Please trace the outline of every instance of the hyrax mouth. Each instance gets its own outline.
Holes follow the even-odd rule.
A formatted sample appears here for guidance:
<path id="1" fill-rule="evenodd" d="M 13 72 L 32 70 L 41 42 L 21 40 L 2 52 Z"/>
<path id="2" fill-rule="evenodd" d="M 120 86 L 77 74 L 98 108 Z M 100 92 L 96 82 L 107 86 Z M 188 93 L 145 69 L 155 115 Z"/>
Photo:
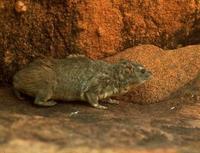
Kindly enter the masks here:
<path id="1" fill-rule="evenodd" d="M 147 79 L 151 78 L 153 75 L 151 71 L 146 71 L 146 75 L 145 75 Z"/>

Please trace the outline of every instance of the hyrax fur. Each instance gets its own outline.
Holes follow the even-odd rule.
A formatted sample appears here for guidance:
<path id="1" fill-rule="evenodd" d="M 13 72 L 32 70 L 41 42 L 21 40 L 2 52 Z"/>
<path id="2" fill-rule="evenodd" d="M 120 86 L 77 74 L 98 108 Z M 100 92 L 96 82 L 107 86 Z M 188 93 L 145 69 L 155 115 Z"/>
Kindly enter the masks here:
<path id="1" fill-rule="evenodd" d="M 37 59 L 31 63 L 25 68 L 16 73 L 13 78 L 13 85 L 17 96 L 20 97 L 21 92 L 22 93 L 35 97 L 34 103 L 38 105 L 45 106 L 52 106 L 57 103 L 53 100 L 76 101 L 87 101 L 91 105 L 96 108 L 102 109 L 106 109 L 107 107 L 100 105 L 98 101 L 108 99 L 108 102 L 112 103 L 116 102 L 108 98 L 126 93 L 136 86 L 141 84 L 148 80 L 152 74 L 141 65 L 127 60 L 121 60 L 114 64 L 110 64 L 106 62 L 99 60 L 93 60 L 86 57 L 82 55 L 71 55 L 64 59 L 55 59 L 51 58 Z"/>

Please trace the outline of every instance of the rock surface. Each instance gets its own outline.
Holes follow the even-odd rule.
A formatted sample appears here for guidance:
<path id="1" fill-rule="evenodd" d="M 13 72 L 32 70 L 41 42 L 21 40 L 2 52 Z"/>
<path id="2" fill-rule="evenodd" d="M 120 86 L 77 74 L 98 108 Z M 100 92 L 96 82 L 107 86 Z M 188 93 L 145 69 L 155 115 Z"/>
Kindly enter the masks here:
<path id="1" fill-rule="evenodd" d="M 71 103 L 60 103 L 54 107 L 46 108 L 37 107 L 31 104 L 32 99 L 27 98 L 21 101 L 14 97 L 9 87 L 0 87 L 0 152 L 5 153 L 30 153 L 34 152 L 45 153 L 105 153 L 165 153 L 199 153 L 200 147 L 200 76 L 190 82 L 177 92 L 169 99 L 164 102 L 150 105 L 139 105 L 123 101 L 118 105 L 110 105 L 108 110 L 101 110 L 95 109 L 86 104 L 77 102 Z"/>
<path id="2" fill-rule="evenodd" d="M 127 94 L 124 98 L 131 102 L 142 103 L 151 103 L 163 101 L 165 99 L 170 98 L 170 94 L 171 95 L 196 77 L 200 72 L 200 45 L 189 46 L 173 50 L 163 50 L 155 46 L 151 45 L 143 45 L 132 48 L 130 48 L 114 56 L 108 58 L 105 60 L 112 62 L 116 61 L 120 59 L 127 59 L 139 62 L 146 66 L 151 72 L 152 70 L 153 75 L 152 79 L 148 81 L 144 84 L 136 88 L 131 94 Z"/>
<path id="3" fill-rule="evenodd" d="M 70 53 L 83 53 L 95 59 L 112 55 L 127 48 L 141 44 L 150 43 L 165 48 L 176 48 L 177 46 L 200 43 L 200 4 L 198 0 L 188 0 L 184 1 L 176 0 L 131 0 L 127 1 L 123 0 L 89 0 L 85 1 L 81 0 L 45 0 L 41 1 L 19 0 L 0 0 L 0 81 L 6 82 L 11 80 L 14 73 L 35 58 L 42 55 L 58 57 L 64 57 Z M 16 10 L 16 7 L 19 2 L 23 5 L 21 12 Z"/>

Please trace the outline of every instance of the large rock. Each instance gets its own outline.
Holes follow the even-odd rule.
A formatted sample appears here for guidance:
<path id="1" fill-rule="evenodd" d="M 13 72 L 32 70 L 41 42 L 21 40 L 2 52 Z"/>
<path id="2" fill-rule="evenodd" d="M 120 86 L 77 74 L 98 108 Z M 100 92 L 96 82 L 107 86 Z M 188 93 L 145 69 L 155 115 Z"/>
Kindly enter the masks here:
<path id="1" fill-rule="evenodd" d="M 22 3 L 18 3 L 14 0 L 0 0 L 0 80 L 6 81 L 10 80 L 15 71 L 21 68 L 34 58 L 44 55 L 58 57 L 64 57 L 70 53 L 83 53 L 93 58 L 102 58 L 113 54 L 126 48 L 134 46 L 141 43 L 152 43 L 161 47 L 174 48 L 180 44 L 199 43 L 200 19 L 200 3 L 195 0 L 180 1 L 178 0 L 161 0 L 157 1 L 147 0 L 133 0 L 129 1 L 121 0 L 90 0 L 84 1 L 76 0 L 51 0 L 35 1 L 21 0 Z M 15 5 L 23 3 L 23 8 Z"/>
<path id="2" fill-rule="evenodd" d="M 197 77 L 198 73 L 200 73 L 200 45 L 193 46 L 189 46 L 181 48 L 174 50 L 169 50 L 165 51 L 155 46 L 151 45 L 143 45 L 132 48 L 128 49 L 112 57 L 107 58 L 106 60 L 112 62 L 116 61 L 120 59 L 127 59 L 131 60 L 136 61 L 145 65 L 148 69 L 152 71 L 153 75 L 152 79 L 142 85 L 138 87 L 131 93 L 124 96 L 129 101 L 140 103 L 151 103 L 158 102 L 170 97 L 174 93 L 182 87 Z"/>

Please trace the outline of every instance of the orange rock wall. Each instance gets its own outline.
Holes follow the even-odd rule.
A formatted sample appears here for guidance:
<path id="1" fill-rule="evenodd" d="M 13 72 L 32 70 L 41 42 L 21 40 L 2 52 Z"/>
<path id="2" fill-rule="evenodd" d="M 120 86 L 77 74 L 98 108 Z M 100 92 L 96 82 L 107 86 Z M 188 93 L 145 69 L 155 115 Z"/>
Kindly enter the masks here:
<path id="1" fill-rule="evenodd" d="M 178 0 L 86 0 L 46 0 L 40 1 L 20 0 L 24 5 L 24 11 L 16 10 L 16 3 L 18 0 L 0 0 L 0 81 L 6 82 L 11 80 L 11 78 L 16 71 L 22 68 L 36 57 L 45 56 L 52 56 L 61 58 L 73 53 L 82 53 L 94 59 L 99 59 L 113 55 L 127 48 L 141 44 L 153 44 L 163 48 L 174 48 L 189 44 L 196 44 L 200 42 L 200 2 L 197 0 L 186 0 L 182 1 Z"/>
<path id="2" fill-rule="evenodd" d="M 77 4 L 78 8 L 79 15 L 78 26 L 82 30 L 78 38 L 78 44 L 82 49 L 86 51 L 87 55 L 95 58 L 99 58 L 107 56 L 113 54 L 126 48 L 145 43 L 151 43 L 164 48 L 175 48 L 180 45 L 185 43 L 189 43 L 188 40 L 194 30 L 200 28 L 199 25 L 195 25 L 196 22 L 200 20 L 200 6 L 198 2 L 190 0 L 185 1 L 173 0 L 112 0 L 96 0 L 92 1 L 88 1 L 83 3 Z"/>

